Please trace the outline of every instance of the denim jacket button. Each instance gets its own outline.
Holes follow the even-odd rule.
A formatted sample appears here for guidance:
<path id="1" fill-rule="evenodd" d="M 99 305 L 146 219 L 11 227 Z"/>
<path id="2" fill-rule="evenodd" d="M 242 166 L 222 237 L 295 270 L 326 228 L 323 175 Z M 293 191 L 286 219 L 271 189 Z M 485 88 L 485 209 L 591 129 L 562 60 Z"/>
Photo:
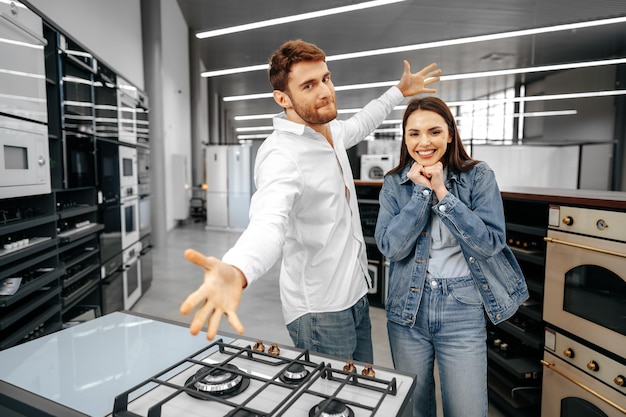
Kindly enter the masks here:
<path id="1" fill-rule="evenodd" d="M 443 204 L 439 206 L 439 211 L 441 212 L 445 212 L 447 208 L 445 204 Z"/>
<path id="2" fill-rule="evenodd" d="M 475 263 L 476 259 L 472 256 L 469 258 L 469 262 L 471 263 Z"/>
<path id="3" fill-rule="evenodd" d="M 424 196 L 426 196 L 430 195 L 430 190 L 423 190 L 422 192 Z"/>
<path id="4" fill-rule="evenodd" d="M 497 314 L 496 317 L 497 320 L 499 320 L 503 317 L 502 316 L 501 314 Z"/>
<path id="5" fill-rule="evenodd" d="M 483 284 L 482 287 L 482 289 L 486 291 L 486 290 L 490 289 L 489 288 L 487 284 Z"/>

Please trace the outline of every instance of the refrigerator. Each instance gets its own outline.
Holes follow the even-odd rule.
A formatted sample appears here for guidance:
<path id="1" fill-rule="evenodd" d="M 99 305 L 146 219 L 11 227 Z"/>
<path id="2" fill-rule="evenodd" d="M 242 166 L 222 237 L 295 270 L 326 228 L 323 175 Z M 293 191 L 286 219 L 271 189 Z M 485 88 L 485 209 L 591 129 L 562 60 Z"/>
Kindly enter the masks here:
<path id="1" fill-rule="evenodd" d="M 228 211 L 228 146 L 224 145 L 211 145 L 206 147 L 205 157 L 206 179 L 207 186 L 206 195 L 206 227 L 223 227 L 225 228 L 229 226 Z"/>
<path id="2" fill-rule="evenodd" d="M 243 230 L 247 227 L 249 220 L 249 213 L 251 194 L 251 145 L 244 144 L 242 145 L 232 145 L 228 146 L 228 222 L 230 228 Z"/>

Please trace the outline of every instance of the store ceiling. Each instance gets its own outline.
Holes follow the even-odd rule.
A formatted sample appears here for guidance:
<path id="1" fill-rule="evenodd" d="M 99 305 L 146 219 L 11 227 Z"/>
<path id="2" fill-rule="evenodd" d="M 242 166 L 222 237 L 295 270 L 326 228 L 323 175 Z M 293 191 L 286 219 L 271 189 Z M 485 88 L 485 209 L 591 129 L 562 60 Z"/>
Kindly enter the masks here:
<path id="1" fill-rule="evenodd" d="M 419 0 L 408 0 L 402 2 L 353 12 L 216 37 L 197 41 L 207 71 L 267 63 L 269 55 L 285 40 L 300 38 L 316 44 L 330 56 L 352 52 L 427 43 L 606 18 L 626 16 L 626 7 L 623 0 L 443 0 L 435 2 Z M 450 75 L 612 58 L 626 57 L 626 22 L 604 26 L 470 43 L 456 46 L 444 46 L 372 57 L 333 61 L 328 63 L 335 86 L 396 80 L 401 76 L 403 59 L 408 59 L 414 70 L 436 61 L 445 75 Z M 309 2 L 289 0 L 243 0 L 229 1 L 177 0 L 191 31 L 209 30 L 353 4 L 358 1 L 342 0 L 318 0 Z M 448 101 L 467 100 L 481 97 L 513 85 L 515 76 L 497 76 L 443 81 L 437 85 L 438 95 Z M 220 97 L 272 92 L 265 70 L 210 78 L 211 90 Z M 254 114 L 277 113 L 280 109 L 271 98 L 249 101 L 220 102 L 229 127 L 269 125 L 269 120 L 241 122 L 232 122 L 233 116 Z M 385 88 L 370 88 L 356 91 L 338 91 L 338 108 L 358 108 L 383 92 Z M 541 74 L 526 75 L 526 79 L 546 76 Z"/>

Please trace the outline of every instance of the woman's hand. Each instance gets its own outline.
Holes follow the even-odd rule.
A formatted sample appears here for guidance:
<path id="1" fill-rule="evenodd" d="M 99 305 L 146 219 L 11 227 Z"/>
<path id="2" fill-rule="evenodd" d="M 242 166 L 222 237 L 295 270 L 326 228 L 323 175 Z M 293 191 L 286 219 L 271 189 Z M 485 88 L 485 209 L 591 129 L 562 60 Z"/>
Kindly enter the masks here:
<path id="1" fill-rule="evenodd" d="M 190 326 L 190 331 L 193 335 L 197 335 L 207 321 L 208 323 L 207 338 L 212 341 L 216 335 L 222 315 L 226 316 L 229 324 L 240 334 L 244 332 L 244 328 L 237 315 L 236 311 L 240 303 L 243 290 L 247 282 L 244 275 L 240 270 L 213 257 L 206 257 L 193 249 L 187 249 L 184 256 L 191 262 L 204 268 L 204 282 L 196 291 L 189 295 L 180 308 L 181 313 L 187 315 L 193 308 L 198 307 Z"/>
<path id="2" fill-rule="evenodd" d="M 413 183 L 422 185 L 431 188 L 435 193 L 439 201 L 440 201 L 447 195 L 448 191 L 445 186 L 445 181 L 443 171 L 443 165 L 441 161 L 429 166 L 424 166 L 414 161 L 407 175 Z"/>

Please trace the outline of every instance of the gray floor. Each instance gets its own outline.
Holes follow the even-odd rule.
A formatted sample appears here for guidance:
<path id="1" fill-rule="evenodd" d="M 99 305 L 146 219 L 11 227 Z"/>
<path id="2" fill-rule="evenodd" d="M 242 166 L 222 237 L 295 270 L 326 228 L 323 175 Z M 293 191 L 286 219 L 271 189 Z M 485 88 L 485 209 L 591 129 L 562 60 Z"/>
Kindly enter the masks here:
<path id="1" fill-rule="evenodd" d="M 188 324 L 192 317 L 182 315 L 179 311 L 179 306 L 189 293 L 193 291 L 201 282 L 204 273 L 200 268 L 186 261 L 183 255 L 185 249 L 192 248 L 207 255 L 221 257 L 235 242 L 239 236 L 240 232 L 206 229 L 202 223 L 194 223 L 190 222 L 174 229 L 168 234 L 167 246 L 153 249 L 153 266 L 154 276 L 152 286 L 133 307 L 132 311 Z M 238 314 L 245 328 L 245 336 L 267 342 L 274 342 L 284 346 L 292 344 L 283 322 L 278 289 L 278 265 L 275 265 L 262 279 L 244 291 Z M 385 314 L 382 308 L 371 307 L 372 333 L 374 345 L 374 362 L 376 366 L 392 368 L 392 364 L 386 330 Z M 226 333 L 235 333 L 223 319 L 219 331 Z M 490 406 L 489 417 L 504 417 Z"/>

